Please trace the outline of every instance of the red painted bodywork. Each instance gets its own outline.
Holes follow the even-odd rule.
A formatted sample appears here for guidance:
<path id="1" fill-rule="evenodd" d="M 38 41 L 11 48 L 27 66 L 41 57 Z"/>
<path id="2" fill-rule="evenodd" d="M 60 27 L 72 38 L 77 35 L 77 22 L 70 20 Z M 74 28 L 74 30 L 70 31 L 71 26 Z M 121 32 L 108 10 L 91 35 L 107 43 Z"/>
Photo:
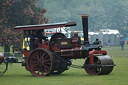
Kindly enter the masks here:
<path id="1" fill-rule="evenodd" d="M 78 46 L 79 39 L 78 38 L 78 34 L 74 34 L 74 37 L 72 39 L 72 45 L 75 46 L 73 47 Z"/>
<path id="2" fill-rule="evenodd" d="M 83 50 L 81 46 L 80 44 L 79 46 L 79 41 L 77 33 L 73 38 L 59 39 L 58 40 L 57 44 L 54 45 L 52 49 L 54 52 L 60 53 L 60 55 L 59 56 L 64 59 L 74 59 L 83 58 L 82 52 Z"/>
<path id="3" fill-rule="evenodd" d="M 89 52 L 90 64 L 94 64 L 94 54 L 98 54 L 107 55 L 107 52 L 103 50 L 94 50 Z"/>
<path id="4" fill-rule="evenodd" d="M 49 50 L 49 41 L 44 41 L 46 42 L 42 43 L 42 45 L 39 45 L 38 49 L 39 48 L 45 48 Z"/>
<path id="5" fill-rule="evenodd" d="M 25 62 L 26 64 L 25 69 L 28 70 L 28 68 L 27 64 L 29 55 L 31 51 L 22 51 L 22 53 L 24 56 Z"/>

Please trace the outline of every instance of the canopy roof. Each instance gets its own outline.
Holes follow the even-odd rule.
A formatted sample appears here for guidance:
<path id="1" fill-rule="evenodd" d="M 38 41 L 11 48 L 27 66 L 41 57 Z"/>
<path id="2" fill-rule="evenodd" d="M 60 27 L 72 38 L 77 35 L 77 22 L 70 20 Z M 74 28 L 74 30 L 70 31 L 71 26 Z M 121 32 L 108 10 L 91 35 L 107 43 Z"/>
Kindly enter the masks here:
<path id="1" fill-rule="evenodd" d="M 47 29 L 53 28 L 64 27 L 76 26 L 76 22 L 63 22 L 61 23 L 54 23 L 46 24 L 32 25 L 18 26 L 14 27 L 14 30 L 17 31 L 30 30 L 34 30 Z"/>

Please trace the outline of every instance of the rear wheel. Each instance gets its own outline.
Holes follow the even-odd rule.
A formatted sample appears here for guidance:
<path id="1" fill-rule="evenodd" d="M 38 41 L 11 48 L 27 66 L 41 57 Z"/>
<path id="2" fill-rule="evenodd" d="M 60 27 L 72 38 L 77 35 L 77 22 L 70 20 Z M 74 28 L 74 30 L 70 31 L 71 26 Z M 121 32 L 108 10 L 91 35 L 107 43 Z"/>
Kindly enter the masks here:
<path id="1" fill-rule="evenodd" d="M 35 76 L 46 76 L 53 72 L 54 66 L 54 57 L 52 53 L 48 50 L 43 48 L 39 49 L 40 48 L 36 49 L 30 53 L 28 60 L 28 67 L 31 74 Z"/>
<path id="2" fill-rule="evenodd" d="M 102 55 L 104 56 L 94 56 L 94 66 L 89 66 L 91 67 L 87 66 L 89 67 L 85 67 L 85 71 L 90 75 L 102 75 L 111 73 L 112 69 L 113 71 L 114 64 L 110 56 L 106 55 Z M 87 58 L 84 65 L 91 65 L 90 62 L 90 58 Z"/>

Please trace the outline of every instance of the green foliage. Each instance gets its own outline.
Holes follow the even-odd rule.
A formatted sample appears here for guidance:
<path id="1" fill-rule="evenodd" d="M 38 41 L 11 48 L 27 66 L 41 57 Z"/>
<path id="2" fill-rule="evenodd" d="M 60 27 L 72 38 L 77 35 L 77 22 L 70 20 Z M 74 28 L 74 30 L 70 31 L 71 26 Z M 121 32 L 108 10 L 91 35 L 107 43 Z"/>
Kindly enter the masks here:
<path id="1" fill-rule="evenodd" d="M 74 30 L 82 30 L 81 15 L 84 14 L 88 14 L 89 16 L 89 30 L 92 31 L 96 31 L 100 29 L 118 29 L 121 33 L 125 33 L 128 32 L 128 15 L 127 17 L 128 11 L 128 1 L 126 0 L 62 0 L 55 0 L 51 2 L 51 0 L 39 0 L 39 3 L 37 3 L 43 7 L 47 8 L 50 10 L 47 12 L 47 16 L 50 18 L 50 22 L 61 22 L 70 21 L 74 21 L 78 23 L 76 29 Z M 43 3 L 44 2 L 46 3 Z"/>
<path id="2" fill-rule="evenodd" d="M 7 45 L 12 46 L 10 45 L 19 46 L 21 47 L 22 45 L 23 33 L 22 31 L 18 32 L 17 32 L 13 30 L 14 26 L 21 25 L 38 24 L 43 24 L 48 23 L 49 19 L 45 17 L 44 16 L 47 10 L 48 9 L 43 9 L 41 8 L 36 4 L 37 0 L 1 0 L 0 3 L 0 42 L 1 46 Z"/>

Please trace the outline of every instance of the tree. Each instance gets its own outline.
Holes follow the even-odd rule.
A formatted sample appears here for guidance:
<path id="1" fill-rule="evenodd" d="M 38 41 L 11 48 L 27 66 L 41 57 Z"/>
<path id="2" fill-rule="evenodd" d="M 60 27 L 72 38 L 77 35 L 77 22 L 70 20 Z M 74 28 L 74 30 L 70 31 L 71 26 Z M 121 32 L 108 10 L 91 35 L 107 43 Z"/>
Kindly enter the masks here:
<path id="1" fill-rule="evenodd" d="M 1 0 L 0 3 L 0 45 L 4 47 L 5 47 L 5 51 L 10 52 L 10 46 L 19 46 L 21 49 L 22 45 L 23 33 L 22 31 L 18 32 L 17 32 L 13 30 L 14 26 L 21 25 L 39 24 L 43 24 L 48 23 L 49 19 L 45 17 L 44 16 L 47 10 L 48 9 L 43 9 L 39 7 L 36 3 L 37 3 L 37 0 Z"/>
<path id="2" fill-rule="evenodd" d="M 88 14 L 89 16 L 89 30 L 92 31 L 98 31 L 100 29 L 117 29 L 122 33 L 128 32 L 128 15 L 127 17 L 128 11 L 128 0 L 55 0 L 50 3 L 52 1 L 50 0 L 39 0 L 39 2 L 43 2 L 44 1 L 43 6 L 42 3 L 37 3 L 41 5 L 41 7 L 47 7 L 49 9 L 47 17 L 48 16 L 50 18 L 50 22 L 59 22 L 72 21 L 77 22 L 77 25 L 75 30 L 82 30 L 81 15 L 84 14 Z"/>
<path id="3" fill-rule="evenodd" d="M 128 1 L 126 0 L 121 3 L 122 5 L 122 11 L 120 11 L 121 15 L 124 15 L 121 17 L 121 21 L 119 22 L 122 22 L 121 27 L 121 32 L 124 33 L 128 33 Z"/>

